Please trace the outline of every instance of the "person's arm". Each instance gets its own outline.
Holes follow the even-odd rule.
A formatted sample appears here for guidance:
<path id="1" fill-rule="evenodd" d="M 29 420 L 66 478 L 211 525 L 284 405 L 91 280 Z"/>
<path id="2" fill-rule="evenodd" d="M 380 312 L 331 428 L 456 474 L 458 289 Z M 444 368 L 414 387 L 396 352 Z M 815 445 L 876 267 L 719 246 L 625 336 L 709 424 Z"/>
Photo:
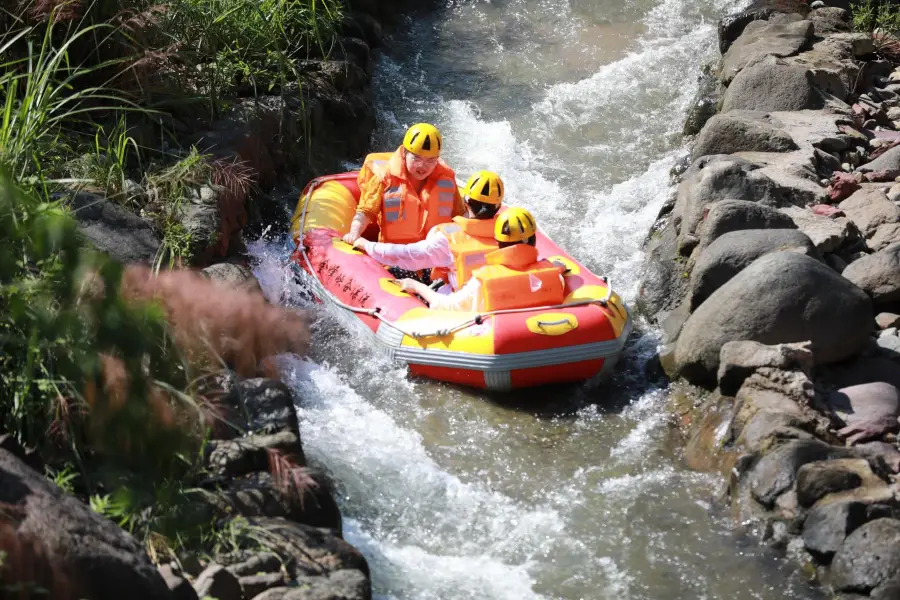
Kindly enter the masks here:
<path id="1" fill-rule="evenodd" d="M 395 244 L 374 242 L 360 238 L 353 243 L 354 247 L 361 249 L 381 264 L 391 266 L 396 266 L 402 269 L 413 271 L 436 267 L 449 267 L 452 263 L 452 255 L 450 251 L 449 243 L 445 235 L 434 227 L 423 241 L 410 244 Z"/>
<path id="2" fill-rule="evenodd" d="M 404 291 L 411 292 L 419 295 L 428 303 L 430 308 L 436 310 L 465 311 L 476 311 L 478 307 L 478 300 L 480 292 L 480 281 L 476 278 L 472 278 L 463 288 L 456 292 L 446 295 L 438 293 L 420 282 L 410 279 L 404 279 L 400 281 L 401 287 Z"/>
<path id="3" fill-rule="evenodd" d="M 351 245 L 357 240 L 368 225 L 376 221 L 381 210 L 383 195 L 383 185 L 379 179 L 373 176 L 365 180 L 360 185 L 360 199 L 358 203 L 357 210 L 351 223 L 350 231 L 341 239 Z"/>

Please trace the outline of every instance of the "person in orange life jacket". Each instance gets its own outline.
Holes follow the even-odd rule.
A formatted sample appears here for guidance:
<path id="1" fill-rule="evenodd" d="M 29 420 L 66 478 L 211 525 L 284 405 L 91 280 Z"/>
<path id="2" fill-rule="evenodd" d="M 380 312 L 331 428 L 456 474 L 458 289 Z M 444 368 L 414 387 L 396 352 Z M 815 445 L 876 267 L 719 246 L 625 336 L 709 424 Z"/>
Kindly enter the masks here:
<path id="1" fill-rule="evenodd" d="M 341 238 L 348 244 L 354 243 L 370 223 L 377 221 L 380 228 L 379 242 L 408 244 L 423 240 L 432 227 L 450 221 L 455 216 L 465 214 L 465 208 L 457 188 L 454 171 L 440 159 L 443 141 L 440 133 L 433 125 L 421 123 L 409 128 L 400 147 L 394 153 L 373 153 L 368 155 L 358 175 L 360 199 L 348 233 Z"/>
<path id="2" fill-rule="evenodd" d="M 443 295 L 412 279 L 402 279 L 399 284 L 404 291 L 416 293 L 426 301 L 432 309 L 481 312 L 559 305 L 565 299 L 565 283 L 562 275 L 566 268 L 545 260 L 539 260 L 536 246 L 536 223 L 531 213 L 523 208 L 513 207 L 500 214 L 496 219 L 494 236 L 500 248 L 486 255 L 487 264 L 475 270 L 471 279 L 459 290 L 448 295 Z"/>
<path id="3" fill-rule="evenodd" d="M 479 171 L 470 177 L 463 189 L 463 195 L 468 211 L 468 216 L 455 216 L 452 222 L 438 225 L 431 229 L 424 240 L 411 244 L 398 244 L 378 243 L 360 238 L 353 243 L 354 247 L 364 250 L 367 254 L 383 265 L 394 266 L 409 272 L 432 268 L 430 279 L 435 280 L 441 279 L 450 285 L 441 289 L 448 292 L 457 290 L 467 283 L 475 269 L 485 264 L 485 255 L 499 247 L 494 237 L 495 220 L 503 199 L 503 182 L 495 172 Z"/>

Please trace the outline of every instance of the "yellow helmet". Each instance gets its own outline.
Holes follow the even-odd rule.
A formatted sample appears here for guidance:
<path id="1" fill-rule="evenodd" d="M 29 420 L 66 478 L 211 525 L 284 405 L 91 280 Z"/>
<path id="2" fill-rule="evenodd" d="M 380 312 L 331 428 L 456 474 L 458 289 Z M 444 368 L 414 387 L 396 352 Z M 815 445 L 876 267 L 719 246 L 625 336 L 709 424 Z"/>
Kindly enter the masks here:
<path id="1" fill-rule="evenodd" d="M 496 172 L 482 170 L 471 176 L 465 185 L 463 192 L 465 198 L 492 205 L 499 206 L 502 202 L 504 193 L 502 180 Z"/>
<path id="2" fill-rule="evenodd" d="M 536 234 L 537 228 L 535 220 L 531 212 L 526 209 L 519 207 L 511 207 L 498 216 L 495 223 L 494 236 L 498 242 L 508 242 L 513 243 L 522 242 L 527 240 Z"/>
<path id="3" fill-rule="evenodd" d="M 440 156 L 442 148 L 442 137 L 438 129 L 434 125 L 423 123 L 412 125 L 407 131 L 403 141 L 403 147 L 408 151 L 418 156 L 425 158 L 435 158 Z"/>

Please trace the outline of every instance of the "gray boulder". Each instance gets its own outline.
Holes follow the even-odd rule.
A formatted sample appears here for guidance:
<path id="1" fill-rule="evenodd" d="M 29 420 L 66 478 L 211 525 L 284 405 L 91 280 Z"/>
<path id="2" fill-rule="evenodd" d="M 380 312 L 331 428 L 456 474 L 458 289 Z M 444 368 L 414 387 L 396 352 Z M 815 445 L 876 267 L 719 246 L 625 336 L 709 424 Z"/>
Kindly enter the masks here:
<path id="1" fill-rule="evenodd" d="M 72 214 L 77 221 L 79 232 L 93 246 L 124 264 L 132 263 L 151 264 L 156 257 L 161 242 L 151 225 L 129 210 L 114 202 L 92 194 L 80 193 L 74 196 L 69 203 Z"/>
<path id="2" fill-rule="evenodd" d="M 867 593 L 890 580 L 900 572 L 900 521 L 886 518 L 881 518 L 862 525 L 847 537 L 835 554 L 831 572 L 835 588 L 840 591 Z"/>
<path id="3" fill-rule="evenodd" d="M 811 11 L 808 16 L 808 20 L 812 22 L 815 36 L 822 37 L 829 34 L 850 31 L 851 26 L 849 11 L 845 8 L 834 6 L 828 6 Z"/>
<path id="4" fill-rule="evenodd" d="M 770 56 L 748 66 L 736 75 L 727 89 L 723 99 L 722 112 L 735 110 L 776 111 L 794 111 L 823 108 L 825 104 L 823 96 L 813 83 L 806 68 L 788 63 L 781 59 Z"/>
<path id="5" fill-rule="evenodd" d="M 796 252 L 777 252 L 761 257 L 717 290 L 689 317 L 682 330 L 675 351 L 675 367 L 687 380 L 700 384 L 714 383 L 722 346 L 729 341 L 750 340 L 770 345 L 811 340 L 815 364 L 826 364 L 843 360 L 854 355 L 868 342 L 874 316 L 871 302 L 863 292 L 819 261 Z"/>
<path id="6" fill-rule="evenodd" d="M 845 217 L 839 217 L 833 218 L 817 214 L 807 208 L 795 207 L 787 207 L 780 210 L 785 214 L 789 216 L 799 230 L 808 236 L 819 252 L 824 255 L 836 251 L 845 245 L 857 240 L 859 236 L 856 227 Z"/>
<path id="7" fill-rule="evenodd" d="M 810 507 L 827 495 L 853 489 L 871 483 L 882 484 L 872 471 L 867 460 L 863 459 L 840 459 L 808 463 L 798 469 L 796 485 L 798 502 L 802 507 Z"/>
<path id="8" fill-rule="evenodd" d="M 878 252 L 861 258 L 853 262 L 843 271 L 842 275 L 868 294 L 879 309 L 889 309 L 900 303 L 900 243 L 889 246 Z"/>
<path id="9" fill-rule="evenodd" d="M 835 458 L 849 457 L 852 452 L 848 449 L 828 445 L 818 440 L 798 440 L 787 442 L 763 456 L 750 473 L 750 489 L 754 498 L 766 507 L 772 507 L 779 496 L 794 485 L 798 470 L 805 464 Z"/>
<path id="10" fill-rule="evenodd" d="M 717 154 L 730 154 L 743 151 L 784 152 L 797 149 L 797 145 L 787 132 L 768 122 L 765 113 L 757 113 L 746 111 L 732 111 L 732 112 L 713 116 L 702 129 L 692 149 L 692 156 L 694 160 L 702 156 Z"/>
<path id="11" fill-rule="evenodd" d="M 805 548 L 822 562 L 829 562 L 848 535 L 864 524 L 866 520 L 866 505 L 860 502 L 850 501 L 841 501 L 814 507 L 810 512 L 804 523 L 802 536 Z"/>
<path id="12" fill-rule="evenodd" d="M 690 298 L 691 310 L 695 310 L 700 304 L 716 290 L 761 256 L 774 252 L 787 251 L 798 252 L 819 260 L 820 255 L 808 237 L 797 229 L 746 229 L 724 233 L 705 248 L 696 262 L 691 273 L 690 284 Z M 721 209 L 726 203 L 720 203 L 716 208 Z M 754 205 L 757 208 L 766 208 Z M 789 222 L 789 218 L 783 217 Z"/>
<path id="13" fill-rule="evenodd" d="M 745 8 L 735 13 L 724 16 L 718 23 L 718 37 L 720 53 L 724 55 L 730 47 L 741 35 L 746 27 L 751 23 L 758 20 L 768 20 L 774 15 L 783 15 L 799 20 L 809 12 L 810 8 L 806 3 L 799 0 L 755 0 Z"/>
<path id="14" fill-rule="evenodd" d="M 813 24 L 808 20 L 781 22 L 770 22 L 757 20 L 748 24 L 740 36 L 730 47 L 722 58 L 721 79 L 727 86 L 737 74 L 748 65 L 768 55 L 783 57 L 794 55 L 806 45 L 813 32 Z"/>
<path id="15" fill-rule="evenodd" d="M 837 207 L 844 212 L 865 237 L 871 237 L 881 225 L 894 224 L 900 222 L 900 209 L 888 199 L 884 192 L 879 189 L 867 188 L 862 188 L 840 203 Z"/>
<path id="16" fill-rule="evenodd" d="M 211 597 L 217 600 L 243 600 L 243 593 L 238 579 L 223 567 L 219 565 L 213 564 L 206 568 L 198 577 L 194 585 L 196 591 L 199 598 Z"/>
<path id="17" fill-rule="evenodd" d="M 17 536 L 37 541 L 55 559 L 57 566 L 64 570 L 72 583 L 70 591 L 74 597 L 96 600 L 120 600 L 124 589 L 131 600 L 171 600 L 172 593 L 158 570 L 149 560 L 142 546 L 130 535 L 110 521 L 98 515 L 74 497 L 66 494 L 41 475 L 31 469 L 7 451 L 0 449 L 0 501 L 8 512 L 15 517 Z"/>
<path id="18" fill-rule="evenodd" d="M 235 287 L 252 291 L 261 292 L 261 288 L 257 280 L 249 269 L 243 265 L 227 262 L 211 265 L 201 270 L 201 273 L 208 278 L 222 283 L 231 287 Z"/>
<path id="19" fill-rule="evenodd" d="M 900 145 L 888 150 L 873 160 L 858 167 L 857 171 L 864 173 L 886 171 L 891 178 L 900 175 Z"/>
<path id="20" fill-rule="evenodd" d="M 747 230 L 767 230 L 796 229 L 796 225 L 790 217 L 775 209 L 765 205 L 743 200 L 725 200 L 712 205 L 709 209 L 705 218 L 698 226 L 699 240 L 698 248 L 703 251 L 721 236 L 731 232 Z"/>
<path id="21" fill-rule="evenodd" d="M 799 370 L 808 374 L 812 369 L 813 357 L 809 343 L 784 344 L 769 346 L 752 341 L 732 341 L 724 344 L 720 352 L 720 363 L 717 378 L 720 392 L 727 396 L 733 396 L 741 387 L 746 379 L 759 369 L 765 367 L 783 370 Z"/>
<path id="22" fill-rule="evenodd" d="M 322 576 L 307 576 L 296 578 L 297 587 L 282 587 L 270 589 L 253 600 L 371 600 L 370 584 L 366 578 L 360 571 L 348 569 L 334 571 Z"/>

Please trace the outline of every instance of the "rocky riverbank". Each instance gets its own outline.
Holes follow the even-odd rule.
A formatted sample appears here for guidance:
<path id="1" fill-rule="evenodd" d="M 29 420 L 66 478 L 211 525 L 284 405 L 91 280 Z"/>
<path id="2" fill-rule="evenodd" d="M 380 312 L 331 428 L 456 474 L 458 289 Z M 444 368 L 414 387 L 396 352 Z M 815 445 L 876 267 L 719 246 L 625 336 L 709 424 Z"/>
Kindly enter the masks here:
<path id="1" fill-rule="evenodd" d="M 58 470 L 67 459 L 25 449 L 0 427 L 0 502 L 11 509 L 0 522 L 0 596 L 16 589 L 49 589 L 53 598 L 214 598 L 224 600 L 335 598 L 365 600 L 372 597 L 367 560 L 342 538 L 342 517 L 326 476 L 306 465 L 295 409 L 301 401 L 279 380 L 252 376 L 272 373 L 256 362 L 286 345 L 234 338 L 226 330 L 201 332 L 225 340 L 209 344 L 219 360 L 233 369 L 214 378 L 203 374 L 201 416 L 209 428 L 199 457 L 179 456 L 188 466 L 184 481 L 153 481 L 149 486 L 165 506 L 150 501 L 139 516 L 130 515 L 136 499 L 117 495 L 129 487 L 104 489 L 105 481 L 127 481 L 141 472 L 114 473 L 98 454 L 90 466 L 79 463 L 82 479 Z M 211 311 L 191 309 L 191 303 L 209 300 L 190 296 L 190 275 L 148 285 L 145 267 L 198 269 L 220 287 L 203 287 L 209 293 L 242 290 L 241 305 L 225 309 L 218 319 L 276 319 L 275 313 L 263 315 L 265 302 L 249 268 L 244 239 L 270 227 L 283 231 L 296 199 L 292 190 L 316 175 L 342 170 L 341 162 L 361 159 L 368 150 L 375 121 L 371 84 L 375 48 L 381 46 L 383 30 L 396 24 L 400 15 L 423 6 L 404 0 L 388 2 L 346 1 L 334 46 L 325 51 L 312 48 L 289 84 L 238 90 L 216 116 L 179 105 L 165 113 L 159 124 L 128 129 L 131 144 L 154 147 L 154 139 L 175 131 L 178 149 L 191 148 L 177 164 L 152 172 L 130 171 L 138 176 L 119 186 L 90 181 L 53 193 L 74 218 L 82 241 L 127 267 L 124 280 L 136 295 L 160 298 L 175 331 Z M 231 343 L 254 345 L 233 351 L 253 362 L 236 369 L 228 350 Z M 137 533 L 148 522 L 172 535 L 166 539 L 149 526 Z M 41 474 L 55 472 L 56 485 Z M 115 527 L 114 520 L 135 535 Z M 110 158 L 98 149 L 98 159 Z"/>
<path id="2" fill-rule="evenodd" d="M 757 1 L 744 11 L 723 18 L 719 26 L 720 59 L 703 71 L 700 96 L 685 126 L 685 134 L 695 135 L 690 162 L 677 170 L 677 194 L 665 205 L 646 243 L 648 262 L 638 301 L 641 312 L 663 329 L 662 367 L 669 376 L 713 391 L 691 410 L 688 458 L 690 464 L 720 467 L 730 480 L 723 498 L 740 522 L 753 522 L 769 544 L 796 549 L 823 583 L 842 597 L 896 598 L 900 590 L 900 503 L 898 434 L 900 410 L 900 203 L 900 77 L 892 39 L 856 31 L 846 1 L 801 2 Z"/>

